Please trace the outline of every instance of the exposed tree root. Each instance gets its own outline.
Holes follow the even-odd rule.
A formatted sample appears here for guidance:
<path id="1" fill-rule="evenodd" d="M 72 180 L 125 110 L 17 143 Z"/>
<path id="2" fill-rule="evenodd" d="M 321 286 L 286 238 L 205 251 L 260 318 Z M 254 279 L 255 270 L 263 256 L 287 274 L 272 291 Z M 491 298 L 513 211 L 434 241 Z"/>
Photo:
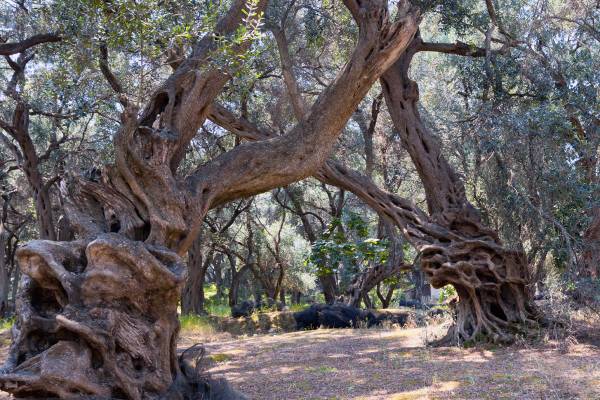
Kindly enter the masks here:
<path id="1" fill-rule="evenodd" d="M 450 235 L 449 240 L 422 247 L 421 265 L 432 285 L 439 288 L 450 283 L 456 288 L 460 301 L 456 304 L 456 321 L 449 333 L 449 338 L 455 343 L 461 343 L 479 341 L 489 341 L 499 343 L 513 342 L 519 336 L 526 337 L 539 328 L 541 321 L 539 313 L 532 304 L 530 291 L 528 286 L 529 278 L 523 253 L 509 250 L 500 245 L 495 237 L 489 236 L 484 229 L 478 229 L 478 224 L 470 223 L 470 229 L 475 230 L 467 236 Z"/>

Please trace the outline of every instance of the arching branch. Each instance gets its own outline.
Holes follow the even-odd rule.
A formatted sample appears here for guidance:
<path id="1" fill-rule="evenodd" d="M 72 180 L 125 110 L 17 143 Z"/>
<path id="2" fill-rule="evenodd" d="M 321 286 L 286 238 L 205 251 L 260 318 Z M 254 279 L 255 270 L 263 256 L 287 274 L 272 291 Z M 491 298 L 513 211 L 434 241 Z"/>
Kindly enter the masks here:
<path id="1" fill-rule="evenodd" d="M 21 53 L 30 48 L 39 44 L 46 43 L 57 42 L 63 39 L 57 34 L 51 33 L 49 34 L 43 34 L 35 35 L 31 37 L 19 42 L 15 42 L 5 43 L 0 44 L 0 55 L 8 56 L 11 55 Z"/>

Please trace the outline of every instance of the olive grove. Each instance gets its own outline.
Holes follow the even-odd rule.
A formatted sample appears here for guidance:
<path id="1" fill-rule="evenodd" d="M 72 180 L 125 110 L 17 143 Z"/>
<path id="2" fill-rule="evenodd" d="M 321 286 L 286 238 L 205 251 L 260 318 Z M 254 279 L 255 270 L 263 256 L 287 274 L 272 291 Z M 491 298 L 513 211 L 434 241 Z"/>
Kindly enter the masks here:
<path id="1" fill-rule="evenodd" d="M 386 1 L 382 0 L 304 1 L 231 0 L 226 2 L 97 0 L 11 1 L 1 6 L 0 185 L 0 314 L 16 314 L 9 357 L 0 374 L 0 387 L 18 397 L 184 399 L 223 392 L 222 398 L 244 398 L 220 382 L 208 381 L 197 367 L 198 348 L 178 354 L 179 314 L 207 313 L 206 282 L 216 285 L 216 298 L 233 307 L 243 298 L 266 296 L 268 304 L 298 302 L 305 292 L 320 291 L 324 302 L 387 308 L 408 286 L 420 291 L 419 275 L 435 288 L 453 288 L 459 298 L 447 340 L 453 344 L 483 340 L 505 343 L 533 335 L 550 320 L 533 301 L 553 279 L 566 283 L 571 298 L 589 304 L 600 301 L 598 175 L 598 73 L 599 7 L 586 0 L 563 6 L 550 1 L 538 6 L 529 1 Z"/>

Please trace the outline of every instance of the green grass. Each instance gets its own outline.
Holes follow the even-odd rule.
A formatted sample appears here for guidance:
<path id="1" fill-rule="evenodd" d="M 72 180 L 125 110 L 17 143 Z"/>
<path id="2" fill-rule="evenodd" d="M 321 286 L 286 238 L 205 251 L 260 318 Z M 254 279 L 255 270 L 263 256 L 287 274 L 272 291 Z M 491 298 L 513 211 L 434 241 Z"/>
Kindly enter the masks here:
<path id="1" fill-rule="evenodd" d="M 232 359 L 233 358 L 231 355 L 223 353 L 216 353 L 214 354 L 210 354 L 208 357 L 213 361 L 217 363 L 220 363 L 228 361 Z"/>
<path id="2" fill-rule="evenodd" d="M 213 315 L 223 317 L 227 317 L 231 315 L 231 311 L 229 306 L 227 304 L 219 303 L 212 303 L 208 302 L 205 307 L 206 311 L 211 315 Z"/>
<path id="3" fill-rule="evenodd" d="M 217 289 L 215 283 L 210 284 L 204 285 L 205 304 L 205 308 L 208 314 L 223 317 L 227 317 L 231 315 L 230 307 L 227 303 L 227 292 L 224 293 L 225 298 L 217 298 Z"/>
<path id="4" fill-rule="evenodd" d="M 289 304 L 289 311 L 294 312 L 301 311 L 311 306 L 307 303 L 301 303 L 299 304 Z"/>
<path id="5" fill-rule="evenodd" d="M 308 367 L 304 369 L 308 372 L 314 372 L 324 374 L 326 374 L 338 372 L 338 369 L 334 367 L 324 366 L 326 365 L 320 365 L 322 366 L 314 367 Z"/>
<path id="6" fill-rule="evenodd" d="M 207 300 L 211 300 L 212 298 L 216 297 L 217 292 L 217 288 L 215 284 L 213 283 L 209 284 L 204 285 L 204 293 L 205 297 Z"/>
<path id="7" fill-rule="evenodd" d="M 198 334 L 203 334 L 210 335 L 215 333 L 215 327 L 211 323 L 207 316 L 187 315 L 180 315 L 179 318 L 182 332 L 192 332 Z"/>
<path id="8" fill-rule="evenodd" d="M 14 318 L 10 318 L 8 319 L 4 319 L 0 320 L 0 331 L 2 331 L 7 330 L 11 328 L 15 321 Z"/>

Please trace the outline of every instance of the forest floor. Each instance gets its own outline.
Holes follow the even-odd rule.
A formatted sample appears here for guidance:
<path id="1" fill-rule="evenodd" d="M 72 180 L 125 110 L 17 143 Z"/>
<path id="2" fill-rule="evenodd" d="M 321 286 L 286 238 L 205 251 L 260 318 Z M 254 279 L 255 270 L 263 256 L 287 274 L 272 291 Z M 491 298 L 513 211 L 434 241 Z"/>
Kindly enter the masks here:
<path id="1" fill-rule="evenodd" d="M 516 399 L 523 400 L 561 399 L 600 399 L 600 343 L 586 343 L 573 340 L 560 343 L 550 341 L 542 344 L 505 347 L 484 347 L 468 348 L 446 347 L 431 348 L 425 344 L 443 330 L 441 326 L 431 326 L 424 328 L 400 329 L 328 329 L 234 338 L 228 334 L 213 334 L 208 338 L 205 333 L 184 331 L 180 340 L 180 350 L 202 341 L 207 349 L 206 365 L 213 377 L 225 377 L 238 389 L 254 400 L 332 399 L 379 399 L 402 400 L 433 399 Z M 0 358 L 4 359 L 9 342 L 4 333 L 0 353 Z"/>
<path id="2" fill-rule="evenodd" d="M 551 341 L 543 344 L 500 347 L 459 348 L 455 347 L 430 347 L 425 344 L 444 328 L 431 326 L 426 328 L 400 329 L 325 329 L 232 339 L 223 338 L 206 343 L 210 372 L 217 377 L 224 376 L 238 389 L 254 400 L 331 399 L 380 399 L 403 400 L 430 399 L 536 399 L 600 399 L 600 343 L 585 343 L 574 340 L 560 343 Z M 180 340 L 181 348 L 203 341 L 202 337 L 186 335 Z"/>

